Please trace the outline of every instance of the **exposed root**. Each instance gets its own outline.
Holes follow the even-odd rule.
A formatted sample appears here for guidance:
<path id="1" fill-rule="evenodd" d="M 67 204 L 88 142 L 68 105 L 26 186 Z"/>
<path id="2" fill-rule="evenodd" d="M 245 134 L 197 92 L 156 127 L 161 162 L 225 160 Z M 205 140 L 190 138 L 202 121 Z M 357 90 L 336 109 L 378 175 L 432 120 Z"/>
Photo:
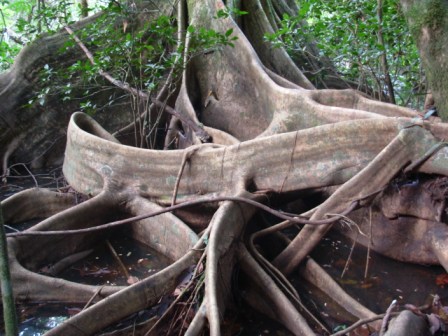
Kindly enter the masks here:
<path id="1" fill-rule="evenodd" d="M 224 312 L 226 302 L 222 299 L 230 296 L 231 290 L 231 277 L 235 261 L 235 247 L 244 228 L 246 223 L 251 217 L 254 211 L 254 208 L 231 202 L 225 202 L 216 212 L 210 224 L 211 229 L 208 247 L 206 270 L 205 295 L 207 302 L 207 317 L 209 322 L 211 335 L 220 335 L 220 322 Z"/>
<path id="2" fill-rule="evenodd" d="M 9 224 L 23 222 L 30 219 L 37 218 L 46 218 L 58 213 L 77 204 L 76 194 L 68 193 L 62 193 L 39 188 L 35 188 L 22 191 L 8 198 L 1 203 L 3 208 L 5 222 Z"/>
<path id="3" fill-rule="evenodd" d="M 56 276 L 61 272 L 78 261 L 83 259 L 89 255 L 93 252 L 93 249 L 87 249 L 89 250 L 82 251 L 68 256 L 54 263 L 53 265 L 49 266 L 45 273 L 47 273 L 51 275 L 52 276 Z"/>
<path id="4" fill-rule="evenodd" d="M 402 130 L 398 136 L 369 164 L 354 177 L 337 190 L 333 195 L 321 205 L 310 219 L 318 219 L 324 217 L 326 213 L 341 212 L 343 206 L 356 199 L 361 199 L 384 188 L 385 181 L 390 181 L 410 160 L 414 161 L 419 159 L 423 153 L 424 153 L 438 141 L 425 131 L 419 128 L 411 127 Z M 292 243 L 275 259 L 274 264 L 286 273 L 290 273 L 311 251 L 330 228 L 331 225 L 316 227 L 305 226 Z"/>
<path id="5" fill-rule="evenodd" d="M 133 313 L 153 305 L 164 295 L 171 293 L 177 285 L 175 279 L 187 268 L 196 263 L 199 258 L 201 253 L 195 250 L 192 250 L 183 257 L 171 265 L 157 273 L 147 278 L 112 295 L 81 312 L 57 327 L 49 331 L 46 335 L 66 335 L 70 336 L 83 335 L 91 335 L 114 322 L 118 322 L 121 319 Z M 194 248 L 200 248 L 202 244 L 201 240 Z M 122 305 L 123 301 L 133 304 Z"/>
<path id="6" fill-rule="evenodd" d="M 325 271 L 311 258 L 307 258 L 303 266 L 299 268 L 300 275 L 306 280 L 321 290 L 334 300 L 339 306 L 355 317 L 361 319 L 368 319 L 377 316 L 375 314 L 346 293 Z M 373 325 L 374 328 L 378 328 L 378 325 Z"/>
<path id="7" fill-rule="evenodd" d="M 239 255 L 243 270 L 259 287 L 271 304 L 278 320 L 282 322 L 283 325 L 296 335 L 315 335 L 314 331 L 309 326 L 305 319 L 299 314 L 297 310 L 273 281 L 271 277 L 267 274 L 264 271 L 249 253 L 243 245 L 240 245 L 239 250 Z"/>
<path id="8" fill-rule="evenodd" d="M 204 299 L 203 300 L 193 319 L 190 323 L 185 333 L 185 336 L 194 336 L 201 335 L 201 334 L 205 328 L 205 326 L 207 318 L 206 319 L 207 313 L 207 301 L 208 300 Z"/>
<path id="9" fill-rule="evenodd" d="M 392 311 L 396 306 L 397 305 L 397 301 L 395 300 L 394 299 L 387 309 L 384 317 L 382 321 L 380 331 L 379 336 L 384 336 L 388 326 Z"/>

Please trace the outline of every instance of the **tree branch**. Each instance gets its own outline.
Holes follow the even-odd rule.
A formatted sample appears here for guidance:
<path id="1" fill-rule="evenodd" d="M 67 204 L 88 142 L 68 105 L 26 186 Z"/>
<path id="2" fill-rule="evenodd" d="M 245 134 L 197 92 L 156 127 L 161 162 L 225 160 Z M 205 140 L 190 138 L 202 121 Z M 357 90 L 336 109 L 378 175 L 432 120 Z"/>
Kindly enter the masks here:
<path id="1" fill-rule="evenodd" d="M 193 120 L 181 114 L 171 107 L 167 105 L 163 102 L 151 97 L 145 92 L 137 89 L 131 86 L 127 83 L 118 80 L 106 71 L 99 69 L 98 73 L 107 80 L 114 85 L 129 93 L 142 99 L 146 101 L 150 100 L 153 103 L 158 107 L 163 108 L 167 112 L 172 115 L 176 117 L 180 120 L 195 133 L 202 142 L 208 142 L 210 138 L 209 134 L 200 126 L 196 124 Z M 75 41 L 84 52 L 87 57 L 92 65 L 97 65 L 94 59 L 92 54 L 79 38 L 75 34 L 71 28 L 65 25 L 65 30 L 70 34 Z"/>

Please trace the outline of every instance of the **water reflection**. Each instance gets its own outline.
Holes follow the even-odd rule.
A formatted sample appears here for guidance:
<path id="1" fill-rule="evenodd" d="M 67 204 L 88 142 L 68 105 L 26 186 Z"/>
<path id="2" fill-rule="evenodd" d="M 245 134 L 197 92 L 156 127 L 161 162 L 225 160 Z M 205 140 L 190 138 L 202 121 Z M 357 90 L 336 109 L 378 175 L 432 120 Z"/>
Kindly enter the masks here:
<path id="1" fill-rule="evenodd" d="M 47 317 L 43 317 L 31 318 L 27 320 L 22 322 L 19 329 L 19 336 L 38 336 L 42 335 L 46 332 L 59 325 L 63 322 L 68 319 L 68 316 L 51 316 Z"/>
<path id="2" fill-rule="evenodd" d="M 109 237 L 108 241 L 98 242 L 91 252 L 85 257 L 60 270 L 55 276 L 75 282 L 94 285 L 128 285 L 130 276 L 137 280 L 145 278 L 168 266 L 171 262 L 169 259 L 147 246 L 132 239 L 121 232 L 116 232 L 116 234 Z M 17 314 L 19 321 L 19 336 L 35 336 L 42 335 L 63 322 L 83 309 L 84 303 L 79 304 L 57 303 L 16 302 Z M 60 170 L 46 172 L 39 172 L 32 176 L 18 176 L 8 177 L 7 183 L 0 183 L 0 201 L 20 191 L 38 186 L 44 188 L 59 188 L 65 186 Z M 14 229 L 24 230 L 40 221 L 39 220 L 14 225 Z M 41 265 L 39 273 L 51 276 L 50 268 L 54 265 Z M 0 323 L 0 336 L 5 329 Z M 111 249 L 118 255 L 114 259 Z M 0 321 L 4 320 L 0 309 Z M 121 266 L 118 262 L 117 258 L 121 260 Z"/>

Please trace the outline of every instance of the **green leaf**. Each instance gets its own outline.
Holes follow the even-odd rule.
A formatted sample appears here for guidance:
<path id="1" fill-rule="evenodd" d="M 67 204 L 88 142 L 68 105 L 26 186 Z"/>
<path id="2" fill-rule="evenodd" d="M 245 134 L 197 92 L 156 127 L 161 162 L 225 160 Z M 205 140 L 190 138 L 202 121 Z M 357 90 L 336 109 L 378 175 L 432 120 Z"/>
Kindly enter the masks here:
<path id="1" fill-rule="evenodd" d="M 217 12 L 217 14 L 215 18 L 228 18 L 230 16 L 229 12 L 226 11 L 222 9 L 219 9 Z"/>
<path id="2" fill-rule="evenodd" d="M 233 28 L 230 28 L 232 29 L 228 29 L 225 33 L 225 36 L 228 37 L 233 33 Z"/>

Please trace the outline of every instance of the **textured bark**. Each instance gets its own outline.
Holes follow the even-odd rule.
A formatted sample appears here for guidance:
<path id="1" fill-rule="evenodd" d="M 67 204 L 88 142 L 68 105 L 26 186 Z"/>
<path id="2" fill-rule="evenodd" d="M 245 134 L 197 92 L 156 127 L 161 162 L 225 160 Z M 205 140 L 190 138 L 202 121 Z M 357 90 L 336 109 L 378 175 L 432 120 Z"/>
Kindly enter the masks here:
<path id="1" fill-rule="evenodd" d="M 422 61 L 423 66 L 426 72 L 430 90 L 432 91 L 436 107 L 440 115 L 444 121 L 448 121 L 448 99 L 445 91 L 448 84 L 448 59 L 446 51 L 446 46 L 448 42 L 448 3 L 443 0 L 400 0 L 405 15 L 411 32 L 417 43 Z"/>

